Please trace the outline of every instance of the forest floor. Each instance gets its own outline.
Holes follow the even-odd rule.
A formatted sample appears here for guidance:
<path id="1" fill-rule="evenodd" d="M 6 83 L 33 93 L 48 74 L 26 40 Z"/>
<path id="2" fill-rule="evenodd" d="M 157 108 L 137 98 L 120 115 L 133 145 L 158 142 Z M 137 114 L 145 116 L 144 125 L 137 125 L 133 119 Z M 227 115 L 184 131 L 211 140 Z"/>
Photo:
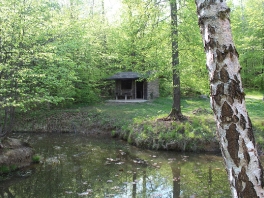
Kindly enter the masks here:
<path id="1" fill-rule="evenodd" d="M 172 98 L 161 98 L 143 103 L 113 103 L 105 102 L 91 106 L 83 105 L 76 106 L 69 108 L 27 112 L 18 116 L 15 128 L 15 131 L 24 132 L 51 132 L 55 133 L 72 132 L 87 136 L 93 136 L 116 137 L 121 138 L 139 147 L 150 149 L 161 149 L 182 151 L 203 152 L 219 152 L 219 147 L 215 132 L 216 126 L 213 114 L 210 105 L 209 99 L 196 97 L 190 98 L 182 98 L 181 105 L 183 115 L 188 118 L 185 122 L 169 121 L 165 121 L 161 119 L 167 117 L 171 109 L 172 103 Z M 264 147 L 264 103 L 262 94 L 258 92 L 250 92 L 246 97 L 246 101 L 248 112 L 253 124 L 255 137 L 259 150 L 262 151 Z"/>

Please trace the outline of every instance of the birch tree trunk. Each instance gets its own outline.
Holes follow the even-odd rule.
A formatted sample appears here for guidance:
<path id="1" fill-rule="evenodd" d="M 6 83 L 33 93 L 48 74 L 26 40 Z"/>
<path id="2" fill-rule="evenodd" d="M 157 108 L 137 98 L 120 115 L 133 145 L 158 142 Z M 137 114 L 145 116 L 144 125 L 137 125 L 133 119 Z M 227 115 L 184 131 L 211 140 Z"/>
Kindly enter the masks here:
<path id="1" fill-rule="evenodd" d="M 206 57 L 206 63 L 209 74 L 210 82 L 211 106 L 214 112 L 217 125 L 217 132 L 223 157 L 225 162 L 227 172 L 233 197 L 247 198 L 264 197 L 263 183 L 263 170 L 258 155 L 255 143 L 251 122 L 246 109 L 244 93 L 242 86 L 240 73 L 241 67 L 238 60 L 238 54 L 234 45 L 232 37 L 229 16 L 230 10 L 227 6 L 225 0 L 196 0 L 197 11 L 199 24 L 203 40 Z"/>

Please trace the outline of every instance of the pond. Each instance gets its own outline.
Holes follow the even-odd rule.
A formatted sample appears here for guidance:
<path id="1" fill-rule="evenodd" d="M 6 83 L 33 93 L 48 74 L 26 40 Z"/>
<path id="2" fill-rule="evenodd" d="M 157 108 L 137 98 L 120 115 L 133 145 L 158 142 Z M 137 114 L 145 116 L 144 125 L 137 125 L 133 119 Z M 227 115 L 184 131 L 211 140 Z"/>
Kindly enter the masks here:
<path id="1" fill-rule="evenodd" d="M 226 173 L 221 156 L 206 154 L 178 153 L 170 151 L 161 151 L 145 150 L 134 147 L 121 140 L 101 137 L 95 138 L 71 134 L 64 134 L 16 133 L 12 137 L 29 138 L 29 142 L 35 150 L 35 153 L 40 155 L 42 159 L 40 164 L 36 164 L 13 173 L 6 178 L 0 181 L 0 193 L 1 197 L 32 198 L 90 197 L 99 198 L 107 197 L 124 198 L 162 198 L 199 197 L 226 198 L 231 196 Z"/>

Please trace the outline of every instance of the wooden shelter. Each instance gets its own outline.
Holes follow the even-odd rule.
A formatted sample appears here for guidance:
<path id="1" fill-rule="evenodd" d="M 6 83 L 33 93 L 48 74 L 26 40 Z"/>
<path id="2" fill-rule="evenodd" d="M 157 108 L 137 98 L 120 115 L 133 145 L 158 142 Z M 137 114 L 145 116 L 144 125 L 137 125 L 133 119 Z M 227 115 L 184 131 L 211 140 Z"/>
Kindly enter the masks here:
<path id="1" fill-rule="evenodd" d="M 121 99 L 126 99 L 124 100 L 131 99 L 142 99 L 147 100 L 159 97 L 159 81 L 158 79 L 151 81 L 149 81 L 140 74 L 139 74 L 135 72 L 120 72 L 106 79 L 109 80 L 114 80 L 115 82 L 115 94 L 116 100 Z"/>

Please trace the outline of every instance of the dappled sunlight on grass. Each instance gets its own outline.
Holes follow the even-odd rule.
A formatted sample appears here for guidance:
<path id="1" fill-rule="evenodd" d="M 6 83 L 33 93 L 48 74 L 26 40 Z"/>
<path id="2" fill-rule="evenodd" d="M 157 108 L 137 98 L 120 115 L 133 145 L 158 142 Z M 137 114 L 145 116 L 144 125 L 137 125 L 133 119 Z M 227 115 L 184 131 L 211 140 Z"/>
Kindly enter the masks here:
<path id="1" fill-rule="evenodd" d="M 21 123 L 24 123 L 24 120 L 36 120 L 38 117 L 44 120 L 43 125 L 45 127 L 45 120 L 49 121 L 53 127 L 60 126 L 64 126 L 65 130 L 72 130 L 72 125 L 76 131 L 88 131 L 91 129 L 95 130 L 100 127 L 107 130 L 115 137 L 119 136 L 129 142 L 155 149 L 162 147 L 167 148 L 172 144 L 177 143 L 181 150 L 188 150 L 203 149 L 201 145 L 215 141 L 215 136 L 216 126 L 213 112 L 210 106 L 210 100 L 198 97 L 188 98 L 186 97 L 181 99 L 181 106 L 182 114 L 188 119 L 181 123 L 166 120 L 162 118 L 167 118 L 172 108 L 173 101 L 171 97 L 157 99 L 143 103 L 102 103 L 91 106 L 84 106 L 75 108 L 54 110 L 39 112 L 37 117 L 34 112 L 26 115 L 35 119 L 21 119 Z M 263 119 L 264 115 L 264 102 L 256 97 L 246 98 L 247 109 L 251 118 L 257 143 L 264 148 L 264 123 Z M 23 130 L 26 130 L 33 125 L 27 121 L 27 126 L 23 125 Z M 262 94 L 254 94 L 259 97 Z M 54 119 L 56 123 L 52 125 Z"/>
<path id="2" fill-rule="evenodd" d="M 249 99 L 262 100 L 264 95 L 264 91 L 249 90 L 245 90 L 246 96 L 245 95 L 246 99 Z"/>
<path id="3" fill-rule="evenodd" d="M 263 100 L 263 96 L 261 95 L 246 95 L 245 98 L 248 99 L 262 100 Z"/>
<path id="4" fill-rule="evenodd" d="M 264 102 L 261 100 L 249 98 L 246 98 L 246 106 L 249 113 L 249 115 L 253 122 L 253 119 L 263 119 L 264 117 Z"/>
<path id="5" fill-rule="evenodd" d="M 127 123 L 127 126 L 122 125 L 122 129 L 128 132 L 123 132 L 130 142 L 136 142 L 140 145 L 148 142 L 152 142 L 152 138 L 162 143 L 163 141 L 170 142 L 170 141 L 175 142 L 179 141 L 180 144 L 183 140 L 183 149 L 194 149 L 198 146 L 194 142 L 194 146 L 188 147 L 190 143 L 187 142 L 197 141 L 197 138 L 203 141 L 213 141 L 215 135 L 216 127 L 213 112 L 210 106 L 210 100 L 197 97 L 195 98 L 182 98 L 181 101 L 182 114 L 188 117 L 188 122 L 177 124 L 157 122 L 159 119 L 166 118 L 169 114 L 171 110 L 173 101 L 171 97 L 159 98 L 149 102 L 144 103 L 120 105 L 118 104 L 105 106 L 101 108 L 107 108 L 105 111 L 108 115 L 113 117 L 121 123 Z M 254 94 L 258 97 L 246 98 L 247 109 L 251 118 L 253 124 L 257 142 L 262 146 L 264 143 L 262 136 L 264 127 L 263 119 L 264 115 L 264 108 L 263 101 L 258 99 L 261 94 Z M 179 132 L 184 130 L 184 133 Z"/>

